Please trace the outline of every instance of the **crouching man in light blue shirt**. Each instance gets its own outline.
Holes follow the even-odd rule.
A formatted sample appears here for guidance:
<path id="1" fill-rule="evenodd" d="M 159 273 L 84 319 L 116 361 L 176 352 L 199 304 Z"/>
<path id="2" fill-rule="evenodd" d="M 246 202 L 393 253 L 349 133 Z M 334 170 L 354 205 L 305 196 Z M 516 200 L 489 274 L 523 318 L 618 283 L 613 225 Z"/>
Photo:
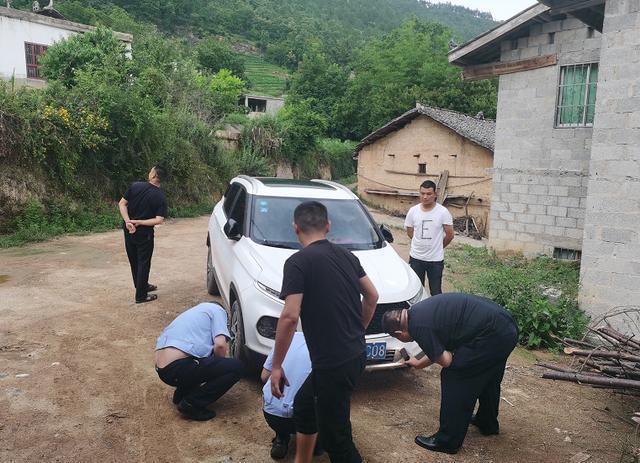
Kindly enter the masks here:
<path id="1" fill-rule="evenodd" d="M 215 303 L 202 303 L 178 315 L 163 331 L 156 342 L 155 365 L 156 371 L 163 382 L 176 388 L 173 397 L 173 402 L 181 414 L 190 419 L 201 421 L 212 419 L 217 414 L 207 407 L 228 391 L 241 377 L 243 366 L 237 359 L 227 358 L 229 334 L 227 327 L 227 314 L 221 306 Z"/>
<path id="2" fill-rule="evenodd" d="M 283 367 L 287 373 L 288 383 L 285 384 L 283 397 L 279 399 L 273 397 L 271 390 L 271 381 L 270 377 L 272 367 L 273 349 L 265 361 L 261 375 L 261 380 L 266 383 L 263 388 L 263 412 L 268 425 L 275 431 L 276 435 L 272 442 L 271 457 L 275 459 L 282 459 L 287 455 L 290 435 L 296 433 L 293 415 L 293 405 L 296 394 L 312 370 L 310 358 L 303 332 L 296 332 L 283 362 Z M 322 453 L 321 447 L 318 443 L 313 454 L 318 455 Z"/>

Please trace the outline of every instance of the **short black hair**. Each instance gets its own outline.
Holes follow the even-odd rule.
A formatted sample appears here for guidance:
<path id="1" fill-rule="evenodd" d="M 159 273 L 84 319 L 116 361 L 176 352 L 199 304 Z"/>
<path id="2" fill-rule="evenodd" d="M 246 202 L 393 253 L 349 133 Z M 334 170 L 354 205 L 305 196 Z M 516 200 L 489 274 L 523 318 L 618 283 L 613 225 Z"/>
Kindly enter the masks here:
<path id="1" fill-rule="evenodd" d="M 317 201 L 306 201 L 297 206 L 294 212 L 294 222 L 302 232 L 306 233 L 312 231 L 323 231 L 326 227 L 328 223 L 328 215 L 326 207 L 321 203 Z"/>
<path id="2" fill-rule="evenodd" d="M 384 333 L 392 333 L 396 331 L 402 331 L 401 316 L 402 318 L 402 309 L 398 309 L 394 310 L 391 310 L 384 313 L 381 322 L 381 326 Z"/>
<path id="3" fill-rule="evenodd" d="M 424 188 L 427 189 L 432 188 L 434 191 L 435 192 L 437 188 L 436 184 L 433 181 L 429 180 L 425 180 L 420 186 L 420 188 Z"/>
<path id="4" fill-rule="evenodd" d="M 167 179 L 168 175 L 167 171 L 163 166 L 157 165 L 153 167 L 153 168 L 157 177 L 160 182 L 164 182 Z"/>

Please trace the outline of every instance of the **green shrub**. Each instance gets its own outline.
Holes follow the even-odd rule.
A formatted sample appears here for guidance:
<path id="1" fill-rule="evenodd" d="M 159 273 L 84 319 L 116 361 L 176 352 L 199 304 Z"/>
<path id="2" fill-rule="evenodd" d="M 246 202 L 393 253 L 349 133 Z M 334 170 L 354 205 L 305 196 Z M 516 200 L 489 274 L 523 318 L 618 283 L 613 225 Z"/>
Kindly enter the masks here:
<path id="1" fill-rule="evenodd" d="M 92 207 L 85 204 L 73 204 L 66 199 L 50 200 L 44 204 L 36 200 L 29 201 L 15 219 L 15 232 L 10 235 L 0 237 L 0 248 L 18 245 L 30 242 L 41 241 L 60 234 L 81 232 L 104 231 L 118 227 L 122 221 L 115 204 L 102 204 Z"/>
<path id="2" fill-rule="evenodd" d="M 226 114 L 222 122 L 225 124 L 238 125 L 242 125 L 242 126 L 250 124 L 251 120 L 246 114 L 237 112 L 232 112 L 234 113 Z"/>
<path id="3" fill-rule="evenodd" d="M 552 347 L 557 344 L 552 335 L 560 337 L 579 337 L 583 335 L 589 319 L 578 307 L 577 300 L 579 273 L 579 266 L 572 262 L 564 262 L 545 257 L 528 260 L 519 255 L 502 259 L 484 248 L 474 248 L 466 246 L 461 249 L 452 249 L 448 251 L 448 260 L 447 265 L 454 273 L 458 271 L 466 273 L 465 278 L 454 284 L 458 289 L 486 297 L 505 307 L 513 316 L 517 323 L 520 331 L 520 343 L 529 348 Z M 559 291 L 560 296 L 553 300 L 544 294 L 550 287 Z"/>
<path id="4" fill-rule="evenodd" d="M 333 179 L 340 179 L 349 177 L 354 175 L 355 171 L 355 162 L 353 159 L 353 152 L 357 143 L 352 141 L 342 141 L 338 139 L 324 138 L 319 140 L 318 145 L 318 155 L 322 161 L 330 167 Z"/>
<path id="5" fill-rule="evenodd" d="M 7 235 L 0 235 L 0 249 L 48 239 L 61 234 L 97 232 L 112 230 L 119 228 L 122 222 L 116 203 L 74 204 L 67 197 L 42 203 L 36 200 L 32 200 L 26 203 L 15 219 L 14 233 Z M 169 208 L 168 218 L 189 217 L 195 217 L 210 214 L 215 203 L 219 197 L 211 195 L 206 201 L 193 204 L 173 205 Z"/>

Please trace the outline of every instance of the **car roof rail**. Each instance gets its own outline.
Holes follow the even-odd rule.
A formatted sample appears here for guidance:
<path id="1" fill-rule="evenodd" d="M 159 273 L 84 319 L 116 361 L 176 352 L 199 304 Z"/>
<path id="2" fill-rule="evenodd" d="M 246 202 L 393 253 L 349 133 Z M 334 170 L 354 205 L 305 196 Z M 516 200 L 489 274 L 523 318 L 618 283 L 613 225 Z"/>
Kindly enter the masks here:
<path id="1" fill-rule="evenodd" d="M 240 174 L 242 175 L 238 175 L 237 177 L 243 179 L 247 181 L 251 184 L 253 185 L 254 183 L 255 178 L 244 174 Z"/>
<path id="2" fill-rule="evenodd" d="M 321 179 L 313 179 L 312 182 L 315 182 L 325 184 L 341 190 L 348 193 L 352 196 L 356 198 L 357 198 L 357 195 L 351 190 L 344 185 L 341 184 L 333 181 Z"/>
<path id="3" fill-rule="evenodd" d="M 236 178 L 246 181 L 250 186 L 253 192 L 257 187 L 257 180 L 253 177 L 248 175 L 242 174 L 235 177 Z"/>

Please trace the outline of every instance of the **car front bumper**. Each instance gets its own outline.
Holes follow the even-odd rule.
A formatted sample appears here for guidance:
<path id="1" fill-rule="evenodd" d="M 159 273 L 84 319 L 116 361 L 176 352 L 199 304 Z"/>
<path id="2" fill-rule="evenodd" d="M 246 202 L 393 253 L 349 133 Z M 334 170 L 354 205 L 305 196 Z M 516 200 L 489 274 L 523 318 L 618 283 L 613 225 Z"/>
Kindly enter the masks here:
<path id="1" fill-rule="evenodd" d="M 274 339 L 260 335 L 257 329 L 257 323 L 263 316 L 279 318 L 283 307 L 283 301 L 264 291 L 257 284 L 247 287 L 243 292 L 243 301 L 241 301 L 245 332 L 245 337 L 247 348 L 255 353 L 267 356 L 274 347 Z M 370 334 L 366 336 L 366 343 L 378 342 L 386 342 L 386 354 L 385 360 L 367 360 L 365 371 L 376 371 L 397 369 L 407 367 L 399 351 L 404 347 L 410 355 L 415 355 L 421 350 L 416 342 L 405 343 L 385 334 Z M 297 330 L 301 330 L 300 323 Z"/>

